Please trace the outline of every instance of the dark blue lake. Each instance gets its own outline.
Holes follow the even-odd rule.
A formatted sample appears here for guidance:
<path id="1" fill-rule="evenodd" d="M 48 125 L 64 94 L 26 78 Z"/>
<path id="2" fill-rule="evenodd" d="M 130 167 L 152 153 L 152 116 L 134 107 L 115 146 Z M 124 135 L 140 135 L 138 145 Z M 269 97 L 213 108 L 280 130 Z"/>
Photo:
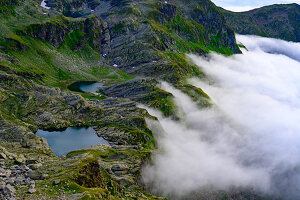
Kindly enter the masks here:
<path id="1" fill-rule="evenodd" d="M 104 84 L 104 83 L 89 81 L 79 81 L 77 82 L 76 82 L 68 86 L 68 88 L 72 91 L 88 93 L 98 94 L 97 92 L 99 87 L 103 86 Z"/>
<path id="2" fill-rule="evenodd" d="M 56 155 L 60 157 L 72 151 L 88 147 L 99 144 L 109 145 L 109 143 L 104 139 L 100 137 L 98 137 L 94 129 L 93 128 L 79 127 L 81 128 L 75 127 L 71 127 L 61 131 L 47 131 L 39 130 L 36 134 L 36 135 L 41 137 L 46 138 L 49 145 L 55 154 Z"/>
<path id="3" fill-rule="evenodd" d="M 85 84 L 81 84 L 79 87 L 81 91 L 88 93 L 92 93 L 97 94 L 98 88 L 104 85 L 103 83 L 100 83 L 96 82 L 98 83 Z"/>

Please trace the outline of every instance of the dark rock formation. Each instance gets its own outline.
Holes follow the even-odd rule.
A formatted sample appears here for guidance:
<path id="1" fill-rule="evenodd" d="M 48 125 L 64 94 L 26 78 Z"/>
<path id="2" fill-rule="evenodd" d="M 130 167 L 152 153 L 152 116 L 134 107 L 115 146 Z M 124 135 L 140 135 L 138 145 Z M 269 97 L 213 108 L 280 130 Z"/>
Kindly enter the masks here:
<path id="1" fill-rule="evenodd" d="M 62 20 L 57 22 L 49 21 L 42 23 L 32 24 L 23 28 L 17 32 L 22 35 L 40 39 L 45 42 L 49 42 L 51 44 L 56 48 L 62 45 L 63 43 L 68 42 L 71 47 L 74 51 L 78 51 L 82 49 L 87 43 L 96 50 L 101 51 L 102 42 L 105 38 L 106 24 L 98 17 L 93 16 L 85 19 L 74 21 Z"/>
<path id="2" fill-rule="evenodd" d="M 80 169 L 79 168 L 79 173 L 75 180 L 79 185 L 89 188 L 104 188 L 104 176 L 102 175 L 101 168 L 97 160 L 92 160 L 90 161 Z"/>
<path id="3" fill-rule="evenodd" d="M 171 102 L 173 97 L 172 94 L 162 90 L 158 87 L 159 82 L 154 79 L 137 79 L 129 81 L 123 83 L 111 86 L 103 87 L 99 88 L 99 90 L 108 96 L 113 97 L 123 98 L 127 98 L 133 101 L 153 107 L 161 110 L 166 116 L 175 115 L 173 105 Z"/>

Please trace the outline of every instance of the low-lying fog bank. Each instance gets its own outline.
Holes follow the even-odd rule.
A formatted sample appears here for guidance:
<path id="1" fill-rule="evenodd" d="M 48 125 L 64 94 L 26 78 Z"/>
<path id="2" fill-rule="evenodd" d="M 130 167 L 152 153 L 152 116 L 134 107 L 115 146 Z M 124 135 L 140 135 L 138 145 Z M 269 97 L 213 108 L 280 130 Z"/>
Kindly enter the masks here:
<path id="1" fill-rule="evenodd" d="M 193 101 L 185 94 L 166 83 L 161 84 L 162 89 L 172 93 L 175 98 L 175 102 L 183 117 L 180 122 L 162 117 L 159 113 L 148 108 L 149 112 L 159 118 L 162 129 L 157 129 L 158 125 L 151 121 L 148 122 L 157 137 L 161 151 L 154 156 L 154 165 L 144 167 L 143 177 L 146 183 L 153 186 L 153 191 L 161 193 L 175 195 L 179 198 L 189 193 L 208 189 L 229 190 L 236 187 L 243 188 L 250 188 L 260 193 L 277 195 L 286 199 L 300 199 L 300 82 L 300 44 L 253 36 L 237 36 L 238 41 L 242 42 L 249 51 L 244 50 L 243 54 L 227 57 L 211 53 L 208 60 L 194 55 L 188 55 L 214 83 L 210 84 L 193 78 L 190 83 L 204 90 L 211 98 L 214 105 L 209 109 L 199 109 Z"/>

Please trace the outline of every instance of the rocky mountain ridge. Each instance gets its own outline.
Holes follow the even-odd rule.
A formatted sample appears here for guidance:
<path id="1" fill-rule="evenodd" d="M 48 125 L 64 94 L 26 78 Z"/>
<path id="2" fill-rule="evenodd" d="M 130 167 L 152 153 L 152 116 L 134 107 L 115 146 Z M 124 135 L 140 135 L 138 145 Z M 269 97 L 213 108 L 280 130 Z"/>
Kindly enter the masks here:
<path id="1" fill-rule="evenodd" d="M 220 9 L 224 15 L 228 24 L 236 33 L 243 34 L 256 35 L 281 39 L 289 41 L 300 42 L 300 30 L 299 26 L 300 22 L 300 5 L 295 3 L 293 4 L 277 4 L 263 7 L 252 10 L 245 12 L 232 12 L 224 9 Z"/>

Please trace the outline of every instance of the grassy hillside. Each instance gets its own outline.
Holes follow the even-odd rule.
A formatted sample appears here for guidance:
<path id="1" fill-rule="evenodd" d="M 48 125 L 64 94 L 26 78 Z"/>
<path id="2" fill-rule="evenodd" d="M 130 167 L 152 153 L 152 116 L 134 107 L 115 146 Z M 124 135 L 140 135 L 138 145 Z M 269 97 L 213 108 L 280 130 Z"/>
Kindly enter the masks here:
<path id="1" fill-rule="evenodd" d="M 17 74 L 26 74 L 27 78 L 32 78 L 35 82 L 46 85 L 62 87 L 70 81 L 79 80 L 101 80 L 105 82 L 117 82 L 133 78 L 128 76 L 120 70 L 107 66 L 104 62 L 99 50 L 93 44 L 89 37 L 94 37 L 91 32 L 97 32 L 91 23 L 91 30 L 84 32 L 84 25 L 88 22 L 102 24 L 101 20 L 94 16 L 83 19 L 74 19 L 65 17 L 58 13 L 45 10 L 33 1 L 25 1 L 24 3 L 11 5 L 11 9 L 14 14 L 8 15 L 2 12 L 0 15 L 1 20 L 0 25 L 0 65 L 2 70 Z M 97 39 L 101 39 L 101 31 L 98 35 Z"/>

